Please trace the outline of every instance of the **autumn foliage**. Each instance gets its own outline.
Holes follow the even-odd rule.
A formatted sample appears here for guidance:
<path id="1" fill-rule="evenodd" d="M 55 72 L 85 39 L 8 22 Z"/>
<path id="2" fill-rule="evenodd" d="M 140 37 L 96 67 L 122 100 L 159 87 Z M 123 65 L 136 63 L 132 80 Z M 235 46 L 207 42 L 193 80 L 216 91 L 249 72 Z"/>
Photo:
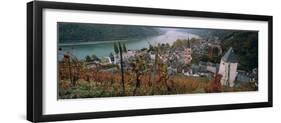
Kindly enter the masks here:
<path id="1" fill-rule="evenodd" d="M 159 60 L 156 67 L 152 65 L 148 64 L 141 60 L 132 62 L 133 69 L 124 69 L 124 80 L 122 83 L 122 76 L 121 70 L 118 65 L 114 66 L 110 66 L 97 64 L 93 66 L 89 66 L 87 62 L 80 60 L 71 59 L 66 56 L 63 60 L 59 61 L 59 76 L 58 74 L 59 82 L 58 81 L 59 90 L 58 97 L 61 99 L 82 98 L 105 97 L 130 96 L 160 95 L 177 94 L 205 93 L 209 93 L 231 91 L 237 91 L 250 90 L 252 89 L 251 85 L 244 85 L 239 88 L 228 88 L 221 86 L 220 81 L 222 76 L 218 74 L 214 75 L 211 79 L 207 77 L 201 76 L 200 77 L 186 76 L 182 74 L 169 75 L 167 70 L 167 66 Z M 123 89 L 123 84 L 124 82 L 125 93 Z M 112 70 L 107 70 L 108 68 L 112 68 Z"/>

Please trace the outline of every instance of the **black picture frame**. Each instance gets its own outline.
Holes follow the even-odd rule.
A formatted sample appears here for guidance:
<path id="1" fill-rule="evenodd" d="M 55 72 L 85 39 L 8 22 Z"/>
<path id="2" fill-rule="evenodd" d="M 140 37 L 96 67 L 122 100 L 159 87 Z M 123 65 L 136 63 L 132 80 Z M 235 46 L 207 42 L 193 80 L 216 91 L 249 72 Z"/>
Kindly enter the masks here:
<path id="1" fill-rule="evenodd" d="M 224 13 L 210 12 L 192 11 L 178 10 L 162 9 L 150 8 L 130 7 L 118 6 L 100 5 L 86 4 L 74 3 L 52 2 L 38 1 L 35 1 L 27 3 L 27 120 L 34 122 L 57 121 L 69 120 L 88 119 L 100 118 L 129 116 L 146 115 L 165 114 L 176 113 L 195 112 L 204 111 L 225 110 L 234 109 L 257 108 L 262 107 L 272 107 L 273 105 L 272 80 L 273 76 L 272 71 L 272 57 L 273 52 L 272 48 L 273 38 L 273 17 L 271 16 L 242 14 Z M 55 115 L 43 115 L 42 111 L 43 107 L 43 98 L 42 91 L 43 87 L 42 82 L 42 75 L 43 71 L 42 62 L 42 44 L 43 46 L 42 39 L 42 32 L 43 28 L 42 23 L 43 14 L 42 10 L 46 8 L 54 9 L 77 10 L 109 12 L 126 13 L 131 13 L 157 15 L 182 16 L 194 17 L 213 18 L 243 20 L 251 20 L 264 21 L 268 22 L 268 91 L 268 100 L 265 102 L 245 103 L 237 104 L 212 105 L 202 106 L 181 107 L 149 109 L 130 110 L 114 111 L 99 112 L 81 113 L 61 114 Z"/>

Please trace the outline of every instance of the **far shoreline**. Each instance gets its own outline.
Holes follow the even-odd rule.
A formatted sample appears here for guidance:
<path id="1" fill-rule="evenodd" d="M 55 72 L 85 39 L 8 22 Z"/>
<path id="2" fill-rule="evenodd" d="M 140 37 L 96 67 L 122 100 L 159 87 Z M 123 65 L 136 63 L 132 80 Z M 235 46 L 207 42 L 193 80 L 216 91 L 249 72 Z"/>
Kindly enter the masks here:
<path id="1" fill-rule="evenodd" d="M 73 43 L 58 43 L 58 46 L 72 46 L 87 45 L 91 45 L 105 43 L 109 43 L 120 42 L 124 42 L 128 40 L 110 40 L 108 41 L 89 41 L 85 42 Z"/>

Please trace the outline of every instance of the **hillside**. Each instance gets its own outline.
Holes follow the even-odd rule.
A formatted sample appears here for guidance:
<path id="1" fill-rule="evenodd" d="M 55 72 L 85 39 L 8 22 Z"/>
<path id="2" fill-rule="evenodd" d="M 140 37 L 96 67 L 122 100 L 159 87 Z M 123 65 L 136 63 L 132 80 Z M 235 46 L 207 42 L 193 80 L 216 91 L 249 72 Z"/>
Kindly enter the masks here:
<path id="1" fill-rule="evenodd" d="M 223 54 L 231 47 L 232 47 L 239 58 L 239 69 L 250 71 L 254 68 L 258 67 L 258 32 L 256 31 L 244 31 L 238 30 L 240 31 L 232 30 L 215 30 L 209 29 L 205 30 L 194 30 L 192 29 L 188 32 L 192 33 L 209 40 L 209 41 L 213 41 L 215 38 L 219 40 L 223 50 Z"/>
<path id="2" fill-rule="evenodd" d="M 226 30 L 210 29 L 186 29 L 188 30 L 183 30 L 188 32 L 196 35 L 197 35 L 205 39 L 212 40 L 214 40 L 216 38 L 219 40 L 224 40 L 228 38 L 230 38 L 228 37 L 234 33 L 232 32 L 236 32 L 233 30 Z"/>
<path id="3" fill-rule="evenodd" d="M 239 31 L 240 32 L 233 32 L 233 33 L 230 37 L 226 39 L 222 42 L 223 50 L 226 51 L 229 47 L 233 47 L 235 52 L 239 57 L 239 60 L 240 62 L 238 67 L 241 69 L 249 71 L 253 69 L 254 68 L 258 67 L 258 32 L 251 32 L 247 31 L 243 32 Z"/>
<path id="4" fill-rule="evenodd" d="M 96 24 L 76 23 L 69 23 L 59 22 L 58 25 L 58 33 L 59 43 L 89 42 L 90 41 L 99 41 L 120 40 L 125 40 L 131 37 L 135 38 L 149 36 L 158 35 L 162 32 L 161 31 L 157 29 L 152 27 L 136 26 L 115 25 L 101 24 Z"/>

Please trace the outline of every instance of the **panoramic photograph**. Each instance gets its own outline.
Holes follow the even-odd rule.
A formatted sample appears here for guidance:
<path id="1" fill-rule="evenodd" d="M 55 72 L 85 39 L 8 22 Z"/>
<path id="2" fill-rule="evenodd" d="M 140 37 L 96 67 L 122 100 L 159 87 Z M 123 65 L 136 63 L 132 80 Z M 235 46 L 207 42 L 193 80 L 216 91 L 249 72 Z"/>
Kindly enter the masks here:
<path id="1" fill-rule="evenodd" d="M 194 94 L 203 93 L 207 94 L 218 93 L 229 93 L 251 91 L 258 91 L 258 31 L 251 30 L 228 30 L 203 28 L 169 27 L 126 25 L 83 23 L 57 22 L 57 65 L 58 86 L 57 99 L 64 99 L 94 98 L 107 97 L 141 96 L 164 95 L 187 94 Z"/>

